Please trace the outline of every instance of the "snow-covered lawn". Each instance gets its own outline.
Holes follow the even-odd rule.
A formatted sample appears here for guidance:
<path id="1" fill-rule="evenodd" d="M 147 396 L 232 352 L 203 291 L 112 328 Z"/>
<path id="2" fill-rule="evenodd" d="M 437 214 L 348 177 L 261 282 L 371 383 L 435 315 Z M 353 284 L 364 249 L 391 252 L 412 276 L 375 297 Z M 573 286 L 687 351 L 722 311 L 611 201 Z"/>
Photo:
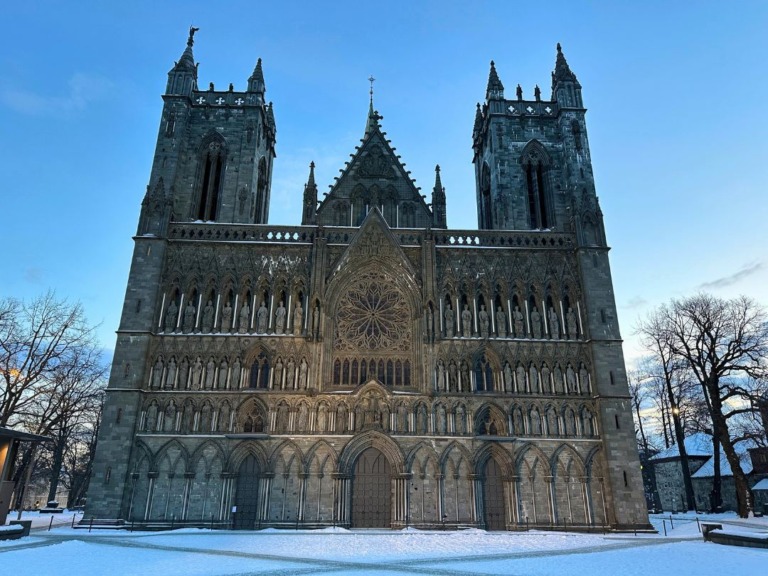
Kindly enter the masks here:
<path id="1" fill-rule="evenodd" d="M 167 532 L 129 532 L 121 530 L 99 530 L 71 529 L 72 514 L 57 515 L 49 532 L 50 516 L 31 513 L 23 518 L 33 520 L 32 536 L 20 540 L 0 542 L 0 574 L 45 576 L 75 573 L 81 576 L 101 575 L 176 576 L 324 574 L 331 575 L 371 574 L 488 575 L 589 575 L 615 573 L 623 576 L 665 574 L 701 576 L 746 573 L 763 574 L 768 564 L 768 550 L 722 546 L 703 542 L 694 515 L 655 516 L 651 519 L 662 535 L 632 534 L 578 534 L 555 532 L 486 532 L 479 530 L 431 532 L 408 529 L 399 531 L 330 529 L 311 531 L 281 531 L 270 529 L 251 532 L 237 532 L 184 529 Z M 724 530 L 768 532 L 768 522 L 764 519 L 740 520 L 732 514 L 698 518 L 724 523 Z M 664 523 L 669 536 L 663 536 Z"/>

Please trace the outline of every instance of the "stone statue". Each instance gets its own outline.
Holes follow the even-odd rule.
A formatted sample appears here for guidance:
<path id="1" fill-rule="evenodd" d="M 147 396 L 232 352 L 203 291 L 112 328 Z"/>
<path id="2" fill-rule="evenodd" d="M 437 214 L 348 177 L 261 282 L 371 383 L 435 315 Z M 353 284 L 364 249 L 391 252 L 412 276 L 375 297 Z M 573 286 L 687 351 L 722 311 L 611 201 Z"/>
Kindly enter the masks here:
<path id="1" fill-rule="evenodd" d="M 277 411 L 276 424 L 276 428 L 278 433 L 283 433 L 287 431 L 288 421 L 288 407 L 285 402 L 281 402 L 278 406 Z"/>
<path id="2" fill-rule="evenodd" d="M 447 338 L 454 338 L 454 317 L 452 309 L 449 303 L 444 312 L 445 336 Z"/>
<path id="3" fill-rule="evenodd" d="M 234 362 L 232 367 L 230 387 L 234 389 L 240 389 L 241 365 L 239 358 L 236 358 Z"/>
<path id="4" fill-rule="evenodd" d="M 294 389 L 295 375 L 295 363 L 293 357 L 290 357 L 287 363 L 286 368 L 287 375 L 286 376 L 286 389 Z"/>
<path id="5" fill-rule="evenodd" d="M 183 389 L 188 389 L 189 363 L 186 355 L 182 360 L 179 367 L 179 373 L 178 388 Z"/>
<path id="6" fill-rule="evenodd" d="M 337 432 L 346 432 L 348 429 L 348 411 L 346 406 L 342 401 L 337 408 L 337 417 L 336 426 Z"/>
<path id="7" fill-rule="evenodd" d="M 469 338 L 471 335 L 472 329 L 471 327 L 472 315 L 467 304 L 465 304 L 464 309 L 461 314 L 462 332 L 464 338 Z"/>
<path id="8" fill-rule="evenodd" d="M 326 432 L 327 414 L 327 406 L 323 403 L 318 407 L 317 420 L 317 431 L 322 432 Z"/>
<path id="9" fill-rule="evenodd" d="M 312 328 L 314 336 L 317 337 L 319 332 L 320 325 L 319 317 L 320 313 L 319 312 L 319 308 L 316 304 L 313 310 L 313 315 Z"/>
<path id="10" fill-rule="evenodd" d="M 426 313 L 426 325 L 427 335 L 428 341 L 432 342 L 434 338 L 434 329 L 433 331 L 434 322 L 433 313 L 431 308 L 427 306 Z"/>
<path id="11" fill-rule="evenodd" d="M 160 388 L 162 382 L 163 368 L 163 364 L 162 360 L 159 356 L 155 363 L 153 368 L 152 387 L 156 389 Z"/>
<path id="12" fill-rule="evenodd" d="M 227 388 L 228 367 L 228 362 L 226 358 L 224 358 L 221 363 L 219 369 L 219 375 L 217 383 L 217 388 L 222 389 Z"/>
<path id="13" fill-rule="evenodd" d="M 214 310 L 211 299 L 210 301 L 209 299 L 203 311 L 202 320 L 202 324 L 201 328 L 204 333 L 209 333 L 213 330 L 214 316 Z"/>
<path id="14" fill-rule="evenodd" d="M 572 308 L 569 307 L 566 316 L 566 322 L 569 339 L 575 339 L 578 337 L 577 318 L 575 313 Z"/>
<path id="15" fill-rule="evenodd" d="M 516 90 L 516 95 L 518 100 L 522 100 L 523 98 L 523 92 L 522 88 L 520 84 L 518 84 Z"/>
<path id="16" fill-rule="evenodd" d="M 465 410 L 463 405 L 459 404 L 456 409 L 455 414 L 455 422 L 456 430 L 457 434 L 462 435 L 466 434 L 465 417 Z"/>
<path id="17" fill-rule="evenodd" d="M 239 333 L 245 333 L 249 331 L 250 325 L 250 307 L 246 300 L 240 310 L 238 324 Z"/>
<path id="18" fill-rule="evenodd" d="M 452 359 L 448 368 L 449 391 L 454 392 L 458 391 L 458 370 L 455 363 Z"/>
<path id="19" fill-rule="evenodd" d="M 536 85 L 534 90 L 534 94 L 536 101 L 540 101 L 541 99 L 541 91 L 538 85 Z"/>
<path id="20" fill-rule="evenodd" d="M 283 385 L 283 379 L 282 381 L 283 371 L 283 366 L 282 359 L 278 357 L 277 363 L 275 364 L 273 384 L 273 387 L 282 389 Z"/>
<path id="21" fill-rule="evenodd" d="M 582 365 L 579 371 L 579 380 L 580 388 L 582 393 L 589 393 L 590 389 L 589 380 L 589 374 L 585 367 Z"/>
<path id="22" fill-rule="evenodd" d="M 469 366 L 466 361 L 462 360 L 460 368 L 461 380 L 461 391 L 471 391 L 471 380 Z"/>
<path id="23" fill-rule="evenodd" d="M 194 306 L 190 300 L 184 310 L 183 329 L 184 333 L 189 333 L 194 330 L 195 318 L 196 311 Z"/>
<path id="24" fill-rule="evenodd" d="M 542 331 L 541 316 L 538 311 L 536 306 L 534 306 L 531 315 L 531 324 L 532 328 L 533 338 L 540 339 L 542 336 Z"/>
<path id="25" fill-rule="evenodd" d="M 481 309 L 478 315 L 479 324 L 480 330 L 480 334 L 482 338 L 488 338 L 489 332 L 490 318 L 485 308 L 485 305 L 481 305 Z"/>
<path id="26" fill-rule="evenodd" d="M 509 392 L 513 391 L 513 375 L 511 367 L 508 361 L 505 365 L 504 369 L 505 391 Z"/>
<path id="27" fill-rule="evenodd" d="M 164 327 L 165 327 L 165 332 L 171 332 L 175 331 L 177 320 L 178 308 L 172 299 L 166 311 Z"/>
<path id="28" fill-rule="evenodd" d="M 516 370 L 516 374 L 517 393 L 528 392 L 529 390 L 526 384 L 527 380 L 526 376 L 526 372 L 522 365 L 518 364 Z"/>
<path id="29" fill-rule="evenodd" d="M 518 305 L 513 312 L 514 323 L 515 337 L 519 338 L 523 338 L 525 336 L 524 323 L 524 317 Z"/>
<path id="30" fill-rule="evenodd" d="M 539 382 L 539 374 L 537 369 L 533 364 L 529 368 L 529 379 L 530 391 L 533 393 L 541 393 Z"/>
<path id="31" fill-rule="evenodd" d="M 230 302 L 226 302 L 225 306 L 222 311 L 221 332 L 228 332 L 231 330 L 233 309 L 229 303 Z"/>
<path id="32" fill-rule="evenodd" d="M 257 315 L 256 332 L 260 334 L 264 334 L 267 330 L 268 316 L 268 311 L 265 305 L 265 301 L 262 301 L 257 311 Z"/>
<path id="33" fill-rule="evenodd" d="M 215 364 L 213 358 L 210 358 L 208 362 L 206 367 L 205 384 L 205 389 L 209 390 L 213 389 L 213 385 L 215 376 Z"/>
<path id="34" fill-rule="evenodd" d="M 569 364 L 566 370 L 567 393 L 572 394 L 577 392 L 578 390 L 577 388 L 576 375 L 572 367 Z"/>
<path id="35" fill-rule="evenodd" d="M 298 420 L 297 431 L 302 432 L 307 431 L 308 417 L 308 409 L 306 403 L 301 403 L 298 413 Z"/>
<path id="36" fill-rule="evenodd" d="M 275 313 L 275 334 L 284 334 L 285 329 L 286 315 L 286 310 L 282 301 L 280 301 L 278 308 Z"/>
<path id="37" fill-rule="evenodd" d="M 171 389 L 175 388 L 175 382 L 177 370 L 176 359 L 172 357 L 168 362 L 166 378 L 164 387 L 167 389 Z"/>
<path id="38" fill-rule="evenodd" d="M 560 339 L 560 325 L 558 315 L 553 307 L 551 307 L 549 313 L 549 318 L 551 339 Z"/>
<path id="39" fill-rule="evenodd" d="M 294 336 L 300 336 L 302 332 L 303 326 L 303 314 L 304 312 L 300 302 L 297 302 L 296 308 L 295 308 L 293 316 L 293 332 Z"/>
<path id="40" fill-rule="evenodd" d="M 308 364 L 304 358 L 302 358 L 299 369 L 299 387 L 303 390 L 307 389 Z"/>
<path id="41" fill-rule="evenodd" d="M 193 374 L 192 389 L 199 390 L 202 386 L 202 375 L 203 367 L 202 362 L 200 357 L 198 356 L 195 361 L 193 369 Z"/>
<path id="42" fill-rule="evenodd" d="M 498 336 L 501 338 L 507 338 L 506 316 L 504 311 L 502 307 L 498 305 L 496 316 L 496 325 Z"/>
<path id="43" fill-rule="evenodd" d="M 436 418 L 437 434 L 446 434 L 446 412 L 445 408 L 441 403 L 437 410 Z"/>
<path id="44" fill-rule="evenodd" d="M 445 366 L 441 358 L 438 363 L 437 370 L 437 391 L 447 391 L 445 379 Z"/>

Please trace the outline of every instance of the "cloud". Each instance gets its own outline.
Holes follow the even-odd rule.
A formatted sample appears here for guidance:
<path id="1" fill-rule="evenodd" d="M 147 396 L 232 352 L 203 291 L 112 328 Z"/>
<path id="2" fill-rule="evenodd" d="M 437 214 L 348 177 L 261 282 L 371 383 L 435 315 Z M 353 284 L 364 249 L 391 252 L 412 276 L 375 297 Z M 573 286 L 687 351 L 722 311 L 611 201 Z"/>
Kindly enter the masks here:
<path id="1" fill-rule="evenodd" d="M 24 274 L 23 277 L 26 282 L 33 284 L 40 284 L 43 278 L 43 272 L 41 268 L 31 267 L 24 270 Z"/>
<path id="2" fill-rule="evenodd" d="M 759 261 L 757 262 L 747 264 L 735 273 L 707 282 L 700 284 L 697 288 L 702 290 L 717 289 L 733 285 L 764 268 L 764 262 Z"/>
<path id="3" fill-rule="evenodd" d="M 68 94 L 61 96 L 39 94 L 30 90 L 14 88 L 6 88 L 0 91 L 0 101 L 6 106 L 20 113 L 31 115 L 41 115 L 80 111 L 86 108 L 88 104 L 101 98 L 110 91 L 113 85 L 111 81 L 103 77 L 93 76 L 82 73 L 75 73 L 68 82 Z"/>
<path id="4" fill-rule="evenodd" d="M 636 295 L 624 304 L 623 308 L 628 309 L 636 309 L 644 307 L 648 302 L 646 299 L 640 296 Z"/>

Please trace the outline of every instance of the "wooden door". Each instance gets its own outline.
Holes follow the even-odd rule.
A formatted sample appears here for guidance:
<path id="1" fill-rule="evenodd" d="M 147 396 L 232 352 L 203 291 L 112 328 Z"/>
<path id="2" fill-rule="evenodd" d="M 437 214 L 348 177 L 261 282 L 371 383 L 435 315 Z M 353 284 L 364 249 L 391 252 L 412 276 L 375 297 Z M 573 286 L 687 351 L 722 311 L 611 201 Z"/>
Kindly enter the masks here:
<path id="1" fill-rule="evenodd" d="M 358 528 L 383 527 L 389 528 L 391 524 L 391 474 L 389 462 L 381 452 L 374 448 L 368 448 L 359 457 L 355 465 L 352 487 L 352 507 L 351 526 Z"/>
<path id="2" fill-rule="evenodd" d="M 250 455 L 240 464 L 236 486 L 236 491 L 235 504 L 237 508 L 234 517 L 234 527 L 237 529 L 252 529 L 257 528 L 258 510 L 258 496 L 259 474 L 258 465 L 254 456 Z"/>
<path id="3" fill-rule="evenodd" d="M 501 471 L 497 463 L 493 458 L 489 458 L 485 466 L 485 476 L 483 492 L 484 501 L 485 522 L 487 530 L 506 530 L 506 515 L 504 497 L 504 489 Z"/>

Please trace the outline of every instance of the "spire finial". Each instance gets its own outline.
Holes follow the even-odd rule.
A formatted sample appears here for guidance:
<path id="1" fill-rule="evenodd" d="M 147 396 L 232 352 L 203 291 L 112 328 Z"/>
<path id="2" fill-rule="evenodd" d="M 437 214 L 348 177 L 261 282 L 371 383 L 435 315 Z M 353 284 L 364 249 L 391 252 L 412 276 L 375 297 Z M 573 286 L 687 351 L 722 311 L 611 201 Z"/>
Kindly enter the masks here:
<path id="1" fill-rule="evenodd" d="M 503 95 L 504 88 L 500 80 L 495 67 L 495 62 L 491 59 L 490 65 L 490 69 L 486 93 L 486 99 L 504 99 L 504 93 Z"/>
<path id="2" fill-rule="evenodd" d="M 557 46 L 557 52 L 560 53 L 562 52 L 561 44 L 558 41 Z"/>
<path id="3" fill-rule="evenodd" d="M 372 107 L 373 99 L 373 95 L 374 91 L 373 89 L 373 85 L 376 79 L 375 79 L 372 74 L 368 79 L 370 83 L 370 88 L 369 92 L 370 96 L 370 103 Z"/>
<path id="4" fill-rule="evenodd" d="M 194 42 L 194 34 L 200 29 L 197 27 L 195 27 L 191 25 L 189 29 L 189 38 L 188 36 L 187 46 L 192 47 Z"/>

